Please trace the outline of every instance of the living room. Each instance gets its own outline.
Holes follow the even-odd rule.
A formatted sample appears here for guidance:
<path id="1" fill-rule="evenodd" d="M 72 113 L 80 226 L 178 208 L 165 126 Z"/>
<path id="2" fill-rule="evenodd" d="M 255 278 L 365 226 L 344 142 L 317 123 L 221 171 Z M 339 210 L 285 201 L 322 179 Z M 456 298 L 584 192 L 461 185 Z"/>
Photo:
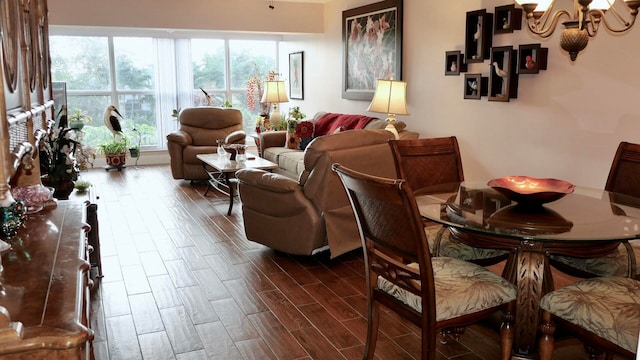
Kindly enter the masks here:
<path id="1" fill-rule="evenodd" d="M 366 309 L 362 256 L 351 254 L 338 258 L 289 256 L 245 240 L 240 206 L 227 216 L 227 198 L 217 193 L 206 198 L 204 185 L 169 179 L 167 154 L 162 149 L 143 153 L 140 169 L 132 166 L 120 172 L 91 171 L 83 177 L 92 182 L 100 197 L 100 219 L 105 277 L 99 284 L 100 291 L 92 293 L 90 316 L 96 358 L 146 358 L 360 358 L 365 345 Z M 447 51 L 465 51 L 466 12 L 513 4 L 508 1 L 469 1 L 437 5 L 427 1 L 404 0 L 402 43 L 402 80 L 408 81 L 408 115 L 397 116 L 422 137 L 456 136 L 460 144 L 467 179 L 485 179 L 517 174 L 564 179 L 574 184 L 602 189 L 616 148 L 621 141 L 638 142 L 637 114 L 630 108 L 638 72 L 625 69 L 637 51 L 626 49 L 639 30 L 616 36 L 603 30 L 573 62 L 559 46 L 559 32 L 548 39 L 535 38 L 525 29 L 492 37 L 494 47 L 538 43 L 549 49 L 546 69 L 519 77 L 518 96 L 507 102 L 464 98 L 465 74 L 445 76 Z M 287 74 L 290 53 L 304 51 L 304 98 L 281 104 L 284 110 L 298 105 L 309 117 L 319 111 L 366 115 L 369 101 L 349 100 L 341 97 L 343 77 L 342 12 L 375 1 L 284 1 L 240 0 L 232 2 L 180 1 L 97 2 L 49 0 L 51 34 L 97 28 L 125 36 L 132 29 L 144 29 L 168 34 L 186 30 L 199 36 L 276 37 L 279 42 L 279 69 Z M 420 351 L 419 329 L 385 311 L 376 355 L 381 359 L 418 358 Z M 466 340 L 437 345 L 439 355 L 448 358 L 495 358 L 500 350 L 496 334 L 483 327 L 468 329 Z M 489 60 L 468 65 L 467 73 L 490 74 Z M 574 355 L 578 342 L 560 350 L 556 358 Z"/>
<path id="2" fill-rule="evenodd" d="M 564 179 L 576 184 L 602 188 L 609 165 L 619 141 L 637 142 L 638 116 L 629 95 L 637 91 L 638 69 L 631 65 L 638 51 L 628 47 L 638 36 L 638 30 L 634 28 L 618 37 L 602 30 L 574 62 L 559 46 L 559 31 L 546 40 L 535 37 L 525 29 L 492 37 L 494 46 L 515 46 L 537 42 L 548 49 L 548 68 L 535 75 L 519 76 L 518 97 L 506 103 L 489 101 L 484 96 L 479 101 L 463 99 L 464 76 L 444 76 L 445 52 L 455 50 L 464 51 L 466 12 L 482 9 L 492 12 L 495 6 L 508 5 L 509 1 L 476 1 L 441 3 L 404 1 L 402 79 L 408 82 L 407 98 L 410 115 L 397 117 L 423 137 L 456 135 L 459 140 L 467 178 L 489 178 L 517 174 Z M 372 3 L 371 1 L 275 2 L 271 10 L 268 1 L 200 2 L 137 2 L 134 7 L 123 1 L 103 3 L 52 0 L 49 5 L 51 26 L 111 26 L 131 28 L 219 30 L 226 31 L 274 32 L 282 35 L 279 57 L 281 69 L 288 69 L 288 53 L 304 50 L 304 99 L 281 104 L 283 109 L 299 105 L 309 116 L 319 111 L 365 114 L 369 102 L 342 99 L 342 11 Z M 489 60 L 469 65 L 468 73 L 489 74 Z"/>

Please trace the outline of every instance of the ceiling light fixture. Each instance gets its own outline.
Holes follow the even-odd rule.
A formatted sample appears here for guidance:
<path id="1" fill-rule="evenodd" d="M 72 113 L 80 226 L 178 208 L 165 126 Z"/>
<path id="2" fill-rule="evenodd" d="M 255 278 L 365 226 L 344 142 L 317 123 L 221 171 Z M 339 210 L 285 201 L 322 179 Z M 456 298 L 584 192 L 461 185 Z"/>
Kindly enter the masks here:
<path id="1" fill-rule="evenodd" d="M 631 29 L 636 19 L 640 5 L 640 0 L 573 0 L 573 12 L 565 9 L 554 10 L 555 0 L 515 0 L 516 3 L 522 7 L 526 14 L 527 24 L 530 31 L 542 38 L 546 38 L 552 35 L 561 17 L 565 16 L 569 20 L 562 22 L 563 28 L 560 43 L 561 47 L 569 53 L 571 60 L 575 61 L 579 52 L 587 46 L 589 38 L 596 35 L 601 23 L 608 30 L 614 33 L 621 33 Z M 629 15 L 625 16 L 613 6 L 623 1 L 624 6 L 618 5 L 619 10 L 624 8 Z"/>

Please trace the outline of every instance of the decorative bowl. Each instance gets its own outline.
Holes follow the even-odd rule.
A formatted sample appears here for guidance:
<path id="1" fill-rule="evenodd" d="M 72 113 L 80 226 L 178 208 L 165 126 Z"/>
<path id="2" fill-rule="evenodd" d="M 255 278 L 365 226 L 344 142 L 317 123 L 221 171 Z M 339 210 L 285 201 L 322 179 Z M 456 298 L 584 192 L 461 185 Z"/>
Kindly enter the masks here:
<path id="1" fill-rule="evenodd" d="M 561 180 L 549 178 L 537 178 L 525 176 L 509 176 L 491 180 L 486 184 L 511 200 L 523 205 L 539 205 L 557 200 L 574 191 L 574 185 L 568 182 Z"/>

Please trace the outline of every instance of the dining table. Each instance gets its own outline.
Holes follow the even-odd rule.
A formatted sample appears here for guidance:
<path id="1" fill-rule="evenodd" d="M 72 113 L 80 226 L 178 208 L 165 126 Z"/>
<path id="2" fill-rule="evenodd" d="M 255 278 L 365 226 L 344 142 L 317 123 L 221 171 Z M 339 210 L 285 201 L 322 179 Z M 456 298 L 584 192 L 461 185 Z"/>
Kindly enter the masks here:
<path id="1" fill-rule="evenodd" d="M 487 180 L 437 185 L 437 187 L 420 189 L 415 192 L 420 213 L 424 219 L 443 225 L 449 229 L 451 238 L 473 247 L 508 250 L 509 254 L 502 275 L 517 287 L 515 319 L 515 335 L 511 358 L 522 359 L 535 358 L 540 324 L 540 298 L 554 288 L 549 256 L 555 255 L 582 258 L 595 258 L 615 252 L 620 244 L 640 237 L 640 199 L 589 187 L 575 186 L 572 191 L 557 200 L 541 204 L 519 203 L 488 185 Z M 635 273 L 635 258 L 631 255 L 628 260 L 631 273 Z"/>

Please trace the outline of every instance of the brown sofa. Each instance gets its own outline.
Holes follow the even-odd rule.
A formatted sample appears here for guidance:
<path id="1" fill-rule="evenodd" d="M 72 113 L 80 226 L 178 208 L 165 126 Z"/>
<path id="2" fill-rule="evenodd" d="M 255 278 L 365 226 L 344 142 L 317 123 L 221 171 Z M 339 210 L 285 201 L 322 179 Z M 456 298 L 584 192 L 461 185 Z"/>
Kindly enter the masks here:
<path id="1" fill-rule="evenodd" d="M 285 146 L 286 142 L 286 131 L 271 131 L 260 134 L 260 148 L 262 157 L 277 164 L 278 168 L 274 169 L 273 172 L 281 174 L 293 179 L 298 179 L 304 168 L 304 151 L 296 149 L 290 149 Z M 405 124 L 398 121 L 398 128 L 400 139 L 418 138 L 418 133 L 405 130 Z M 363 128 L 369 130 L 376 129 L 383 129 L 387 124 L 385 120 L 377 118 L 373 118 Z M 318 112 L 308 121 L 316 122 L 325 115 L 332 115 L 332 113 Z M 337 120 L 339 123 L 341 117 L 352 117 L 355 115 L 347 114 L 333 114 L 338 116 Z"/>
<path id="2" fill-rule="evenodd" d="M 341 133 L 324 136 L 314 139 L 308 146 L 304 152 L 303 160 L 304 168 L 297 181 L 281 174 L 252 169 L 240 169 L 236 174 L 242 205 L 245 232 L 248 239 L 287 253 L 301 255 L 309 255 L 328 247 L 333 258 L 361 246 L 356 222 L 345 191 L 337 175 L 331 169 L 331 164 L 340 163 L 355 170 L 379 176 L 396 177 L 394 164 L 388 140 L 394 138 L 390 132 L 383 130 L 350 130 Z"/>
<path id="3" fill-rule="evenodd" d="M 167 135 L 167 142 L 170 159 L 172 175 L 174 179 L 196 180 L 206 180 L 208 177 L 196 155 L 206 153 L 215 153 L 217 149 L 217 140 L 223 140 L 228 144 L 245 144 L 246 134 L 243 130 L 243 119 L 241 111 L 231 108 L 205 107 L 184 108 L 179 114 L 178 119 L 180 126 L 178 130 Z"/>

